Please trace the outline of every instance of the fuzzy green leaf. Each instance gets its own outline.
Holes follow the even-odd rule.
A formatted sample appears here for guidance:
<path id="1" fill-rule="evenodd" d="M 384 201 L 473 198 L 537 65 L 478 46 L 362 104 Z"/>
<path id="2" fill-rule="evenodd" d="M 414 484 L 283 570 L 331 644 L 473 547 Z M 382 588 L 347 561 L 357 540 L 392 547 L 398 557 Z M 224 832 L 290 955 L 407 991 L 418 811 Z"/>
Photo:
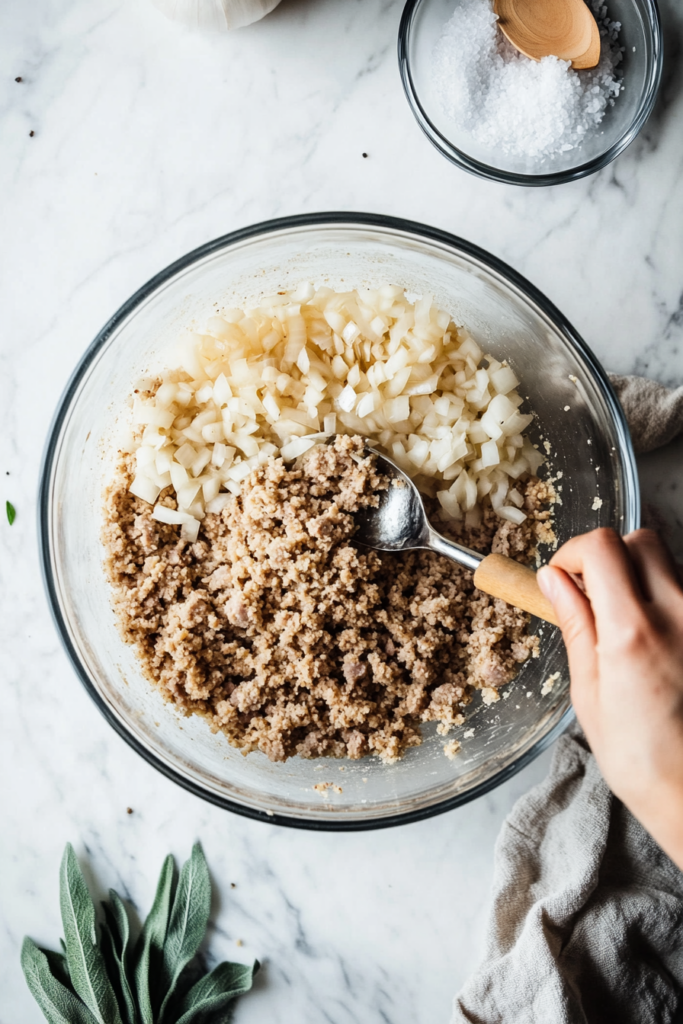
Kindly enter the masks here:
<path id="1" fill-rule="evenodd" d="M 118 1006 L 111 983 L 108 978 L 103 957 L 97 943 L 94 906 L 71 844 L 67 844 L 60 868 L 60 903 L 65 936 L 67 962 L 72 986 L 99 1024 L 122 1024 Z"/>
<path id="2" fill-rule="evenodd" d="M 10 526 L 14 523 L 16 516 L 16 511 L 14 507 L 10 501 L 6 501 L 6 511 L 8 522 Z"/>
<path id="3" fill-rule="evenodd" d="M 205 935 L 208 924 L 210 910 L 211 884 L 207 865 L 200 843 L 195 843 L 189 860 L 182 867 L 175 897 L 164 948 L 162 977 L 165 993 L 159 1017 L 162 1022 L 182 970 L 196 954 Z"/>
<path id="4" fill-rule="evenodd" d="M 25 937 L 21 952 L 21 964 L 28 987 L 49 1024 L 95 1024 L 96 1020 L 88 1009 L 75 994 L 52 975 L 48 957 L 30 938 Z"/>
<path id="5" fill-rule="evenodd" d="M 72 989 L 65 955 L 54 951 L 39 947 L 41 952 L 47 957 L 49 967 L 52 975 L 68 989 L 72 992 Z"/>
<path id="6" fill-rule="evenodd" d="M 157 988 L 153 983 L 159 976 L 163 961 L 163 949 L 168 927 L 175 890 L 175 864 L 172 855 L 168 855 L 163 864 L 152 908 L 145 922 L 136 948 L 135 965 L 135 986 L 142 1024 L 155 1024 L 155 1010 L 158 1005 Z"/>
<path id="7" fill-rule="evenodd" d="M 226 962 L 220 964 L 193 986 L 182 1001 L 180 1008 L 181 1016 L 176 1024 L 194 1024 L 207 1014 L 215 1013 L 226 1008 L 233 999 L 251 989 L 254 976 L 260 967 L 256 960 L 252 966 Z"/>
<path id="8" fill-rule="evenodd" d="M 110 902 L 102 904 L 107 924 L 102 929 L 102 946 L 121 1012 L 126 1024 L 138 1024 L 137 1008 L 131 986 L 130 961 L 130 928 L 128 916 L 124 904 L 116 892 L 109 889 Z"/>

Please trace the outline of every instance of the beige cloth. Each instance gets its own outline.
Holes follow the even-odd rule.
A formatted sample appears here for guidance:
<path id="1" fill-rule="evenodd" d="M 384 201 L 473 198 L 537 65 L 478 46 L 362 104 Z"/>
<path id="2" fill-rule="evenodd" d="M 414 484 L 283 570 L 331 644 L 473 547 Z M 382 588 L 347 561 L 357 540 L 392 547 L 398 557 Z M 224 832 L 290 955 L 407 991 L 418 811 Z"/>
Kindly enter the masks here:
<path id="1" fill-rule="evenodd" d="M 455 999 L 453 1024 L 672 1024 L 683 1021 L 683 875 L 606 786 L 578 726 L 574 726 L 558 741 L 548 778 L 519 800 L 505 822 L 497 843 L 492 908 L 483 963 Z M 641 378 L 611 378 L 627 415 L 637 451 L 648 451 L 673 439 L 683 428 L 683 387 L 674 392 Z"/>
<path id="2" fill-rule="evenodd" d="M 625 412 L 636 453 L 646 453 L 667 444 L 683 431 L 683 386 L 671 390 L 656 382 L 646 378 L 611 374 L 610 379 Z"/>

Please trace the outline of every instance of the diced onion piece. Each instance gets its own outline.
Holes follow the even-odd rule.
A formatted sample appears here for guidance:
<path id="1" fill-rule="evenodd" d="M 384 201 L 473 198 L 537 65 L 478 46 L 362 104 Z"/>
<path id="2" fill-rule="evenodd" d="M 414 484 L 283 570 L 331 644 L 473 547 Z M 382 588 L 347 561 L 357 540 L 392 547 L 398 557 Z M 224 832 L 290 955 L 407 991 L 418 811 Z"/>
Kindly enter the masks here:
<path id="1" fill-rule="evenodd" d="M 484 468 L 497 465 L 500 461 L 500 455 L 498 447 L 495 440 L 490 440 L 481 445 L 481 457 L 482 467 Z"/>
<path id="2" fill-rule="evenodd" d="M 161 487 L 152 482 L 148 477 L 137 475 L 133 480 L 129 489 L 132 494 L 153 505 L 161 491 Z"/>
<path id="3" fill-rule="evenodd" d="M 249 476 L 251 469 L 247 461 L 242 461 L 230 467 L 226 474 L 227 479 L 237 483 Z"/>
<path id="4" fill-rule="evenodd" d="M 207 506 L 218 494 L 220 489 L 220 479 L 216 476 L 210 477 L 202 483 L 202 492 L 203 500 Z"/>
<path id="5" fill-rule="evenodd" d="M 213 399 L 213 384 L 210 382 L 206 382 L 196 393 L 195 398 L 198 404 L 203 404 L 207 403 Z"/>
<path id="6" fill-rule="evenodd" d="M 339 380 L 344 380 L 348 373 L 348 366 L 340 354 L 334 356 L 331 366 L 334 376 Z"/>
<path id="7" fill-rule="evenodd" d="M 216 497 L 206 503 L 206 507 L 205 508 L 207 513 L 216 514 L 220 513 L 232 500 L 233 496 L 228 493 L 219 493 Z"/>
<path id="8" fill-rule="evenodd" d="M 170 469 L 173 462 L 174 450 L 172 446 L 161 450 L 156 454 L 155 465 L 156 469 L 159 474 L 164 474 L 169 473 L 169 483 L 170 481 Z"/>
<path id="9" fill-rule="evenodd" d="M 508 490 L 508 484 L 506 480 L 500 480 L 493 488 L 490 495 L 491 504 L 496 511 L 504 505 Z"/>
<path id="10" fill-rule="evenodd" d="M 302 374 L 307 374 L 310 368 L 310 359 L 305 347 L 303 347 L 300 352 L 296 361 L 296 365 L 300 370 Z"/>
<path id="11" fill-rule="evenodd" d="M 217 468 L 220 468 L 224 463 L 226 458 L 227 446 L 222 443 L 216 443 L 213 447 L 211 462 L 211 464 Z"/>
<path id="12" fill-rule="evenodd" d="M 305 437 L 291 439 L 293 440 L 283 446 L 280 452 L 281 457 L 286 460 L 291 460 L 296 458 L 303 454 L 317 443 L 319 443 L 315 438 Z"/>
<path id="13" fill-rule="evenodd" d="M 526 514 L 520 509 L 514 506 L 504 505 L 496 509 L 497 515 L 504 519 L 509 521 L 517 525 L 521 525 L 527 518 Z"/>
<path id="14" fill-rule="evenodd" d="M 151 425 L 162 429 L 166 429 L 170 428 L 175 418 L 172 412 L 163 408 L 157 408 L 155 403 L 145 402 L 136 397 L 133 406 L 133 414 L 134 422 L 141 425 Z"/>
<path id="15" fill-rule="evenodd" d="M 193 503 L 199 491 L 202 483 L 198 480 L 193 480 L 182 486 L 176 489 L 178 504 L 181 509 L 189 509 Z"/>
<path id="16" fill-rule="evenodd" d="M 410 414 L 410 399 L 406 396 L 400 396 L 386 402 L 384 406 L 384 416 L 389 423 L 401 422 L 407 420 Z"/>
<path id="17" fill-rule="evenodd" d="M 171 481 L 176 491 L 183 486 L 187 484 L 190 478 L 186 469 L 179 464 L 173 463 L 170 469 Z"/>
<path id="18" fill-rule="evenodd" d="M 292 297 L 292 300 L 297 303 L 309 303 L 315 294 L 315 289 L 310 282 L 302 282 L 297 287 Z"/>
<path id="19" fill-rule="evenodd" d="M 344 412 L 352 412 L 356 404 L 357 396 L 353 388 L 349 385 L 347 385 L 338 397 L 337 402 L 339 409 Z"/>
<path id="20" fill-rule="evenodd" d="M 513 504 L 519 508 L 523 507 L 524 500 L 521 494 L 514 488 L 511 488 L 508 493 L 508 498 Z"/>
<path id="21" fill-rule="evenodd" d="M 268 393 L 263 397 L 262 402 L 267 414 L 274 420 L 277 420 L 280 416 L 281 410 L 277 400 L 272 394 Z"/>
<path id="22" fill-rule="evenodd" d="M 347 323 L 346 319 L 339 313 L 334 311 L 326 311 L 324 314 L 325 319 L 334 332 L 340 335 L 342 335 Z"/>
<path id="23" fill-rule="evenodd" d="M 166 507 L 162 505 L 156 505 L 152 512 L 152 518 L 162 523 L 169 525 L 182 525 L 190 522 L 193 517 L 186 513 Z"/>
<path id="24" fill-rule="evenodd" d="M 356 409 L 356 414 L 361 418 L 372 414 L 379 405 L 379 396 L 374 392 L 367 392 L 361 396 Z"/>
<path id="25" fill-rule="evenodd" d="M 198 477 L 211 460 L 211 452 L 207 446 L 199 451 L 190 468 L 191 472 L 194 477 Z"/>
<path id="26" fill-rule="evenodd" d="M 506 395 L 518 386 L 519 382 L 511 368 L 508 366 L 503 366 L 499 369 L 493 370 L 490 374 L 490 378 L 497 393 Z"/>
<path id="27" fill-rule="evenodd" d="M 525 441 L 522 450 L 522 456 L 528 462 L 530 470 L 534 475 L 545 460 L 545 457 L 528 441 Z"/>
<path id="28" fill-rule="evenodd" d="M 155 396 L 155 401 L 157 408 L 167 409 L 175 400 L 179 392 L 179 387 L 177 383 L 171 382 L 165 382 L 157 389 Z"/>
<path id="29" fill-rule="evenodd" d="M 436 496 L 439 502 L 450 518 L 457 520 L 462 518 L 461 510 L 458 502 L 454 494 L 449 491 L 438 491 Z"/>
<path id="30" fill-rule="evenodd" d="M 193 543 L 197 541 L 200 525 L 200 521 L 197 519 L 191 518 L 181 526 L 181 539 Z"/>
<path id="31" fill-rule="evenodd" d="M 231 439 L 236 447 L 242 451 L 247 458 L 255 456 L 258 452 L 259 448 L 259 444 L 256 438 L 245 434 L 233 434 Z"/>
<path id="32" fill-rule="evenodd" d="M 188 442 L 186 442 L 176 450 L 174 457 L 177 462 L 187 470 L 191 467 L 197 456 L 197 449 Z"/>
<path id="33" fill-rule="evenodd" d="M 429 443 L 424 440 L 417 440 L 408 453 L 409 460 L 418 468 L 422 468 L 429 456 Z"/>
<path id="34" fill-rule="evenodd" d="M 341 332 L 341 336 L 346 343 L 350 345 L 357 340 L 361 333 L 359 328 L 353 321 L 349 321 Z"/>

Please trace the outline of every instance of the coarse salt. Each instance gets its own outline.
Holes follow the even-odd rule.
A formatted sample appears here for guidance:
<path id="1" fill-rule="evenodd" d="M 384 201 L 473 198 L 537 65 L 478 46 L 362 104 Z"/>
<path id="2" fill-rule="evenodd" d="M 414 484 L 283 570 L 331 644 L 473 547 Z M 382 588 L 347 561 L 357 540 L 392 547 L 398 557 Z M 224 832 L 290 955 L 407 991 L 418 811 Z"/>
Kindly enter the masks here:
<path id="1" fill-rule="evenodd" d="M 589 132 L 596 130 L 623 87 L 618 67 L 623 50 L 618 41 L 621 24 L 611 20 L 601 0 L 592 0 L 589 4 L 595 15 L 601 33 L 601 56 L 597 68 L 575 71 L 569 62 L 550 56 L 535 62 L 517 51 L 499 29 L 491 0 L 458 0 L 454 13 L 446 25 L 433 53 L 433 86 L 444 113 L 478 144 L 492 150 L 502 150 L 508 157 L 525 158 L 532 165 L 577 148 Z"/>

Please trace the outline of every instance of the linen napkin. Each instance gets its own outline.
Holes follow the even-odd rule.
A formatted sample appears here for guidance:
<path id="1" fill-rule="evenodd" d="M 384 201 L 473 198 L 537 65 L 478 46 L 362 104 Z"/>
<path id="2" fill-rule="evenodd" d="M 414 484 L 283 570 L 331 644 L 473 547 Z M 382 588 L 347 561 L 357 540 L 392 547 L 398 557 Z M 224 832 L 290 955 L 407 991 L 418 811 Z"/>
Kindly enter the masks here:
<path id="1" fill-rule="evenodd" d="M 504 824 L 496 845 L 493 896 L 484 961 L 455 999 L 452 1024 L 673 1024 L 683 1020 L 683 875 L 607 786 L 577 724 L 558 740 L 548 778 L 517 802 Z M 636 452 L 650 451 L 683 433 L 683 386 L 673 392 L 648 379 L 612 375 L 611 379 L 626 414 Z"/>

